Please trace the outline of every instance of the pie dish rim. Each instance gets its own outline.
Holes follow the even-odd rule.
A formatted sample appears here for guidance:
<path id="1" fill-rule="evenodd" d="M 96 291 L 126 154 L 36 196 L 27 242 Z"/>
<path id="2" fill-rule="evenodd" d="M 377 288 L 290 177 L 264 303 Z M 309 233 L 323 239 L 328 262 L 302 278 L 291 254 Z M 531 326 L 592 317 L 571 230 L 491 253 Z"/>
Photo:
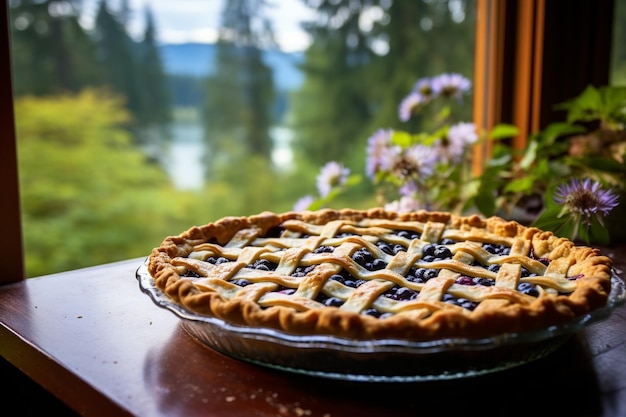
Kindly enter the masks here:
<path id="1" fill-rule="evenodd" d="M 542 358 L 555 351 L 572 336 L 586 327 L 609 318 L 613 311 L 626 302 L 626 285 L 614 269 L 611 275 L 611 288 L 606 306 L 576 318 L 570 322 L 534 331 L 522 333 L 508 333 L 480 339 L 464 338 L 446 338 L 423 341 L 415 341 L 403 339 L 384 339 L 372 340 L 352 339 L 330 335 L 296 335 L 275 329 L 231 324 L 221 319 L 195 313 L 172 301 L 157 287 L 148 271 L 148 257 L 135 273 L 140 290 L 147 295 L 156 306 L 172 313 L 180 319 L 183 329 L 204 345 L 225 355 L 261 366 L 299 374 L 339 380 L 374 382 L 420 382 L 466 378 L 509 369 Z M 328 366 L 321 364 L 317 359 L 321 353 L 328 361 Z M 454 368 L 448 369 L 446 365 L 451 358 L 455 363 Z M 375 366 L 367 365 L 373 358 Z M 401 374 L 397 372 L 399 367 L 403 367 Z M 470 355 L 463 361 L 463 355 Z"/>

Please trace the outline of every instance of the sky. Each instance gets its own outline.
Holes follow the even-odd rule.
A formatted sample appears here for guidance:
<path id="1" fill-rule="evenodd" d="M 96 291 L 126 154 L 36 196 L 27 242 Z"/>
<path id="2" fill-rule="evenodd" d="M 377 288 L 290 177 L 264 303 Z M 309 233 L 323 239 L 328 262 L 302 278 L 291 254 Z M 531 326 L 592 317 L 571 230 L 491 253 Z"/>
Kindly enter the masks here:
<path id="1" fill-rule="evenodd" d="M 219 25 L 222 8 L 223 0 L 128 0 L 130 7 L 133 12 L 129 29 L 131 36 L 140 39 L 145 27 L 144 22 L 144 11 L 147 5 L 152 10 L 157 31 L 158 41 L 165 43 L 176 43 L 195 42 L 210 43 L 215 42 Z M 304 50 L 310 42 L 310 38 L 299 26 L 299 21 L 311 19 L 313 15 L 312 11 L 302 4 L 302 0 L 267 0 L 268 6 L 267 11 L 272 22 L 276 40 L 282 50 L 288 52 Z M 84 0 L 85 24 L 89 26 L 92 22 L 100 0 Z M 115 10 L 119 4 L 119 0 L 109 0 L 110 7 Z"/>

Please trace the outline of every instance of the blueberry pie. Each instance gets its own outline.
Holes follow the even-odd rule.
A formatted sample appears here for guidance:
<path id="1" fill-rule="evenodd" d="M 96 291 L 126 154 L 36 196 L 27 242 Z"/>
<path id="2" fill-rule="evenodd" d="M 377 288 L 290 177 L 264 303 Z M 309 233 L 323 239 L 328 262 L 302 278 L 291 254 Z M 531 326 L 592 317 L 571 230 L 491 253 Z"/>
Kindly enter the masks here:
<path id="1" fill-rule="evenodd" d="M 227 217 L 206 225 L 193 227 L 178 236 L 167 237 L 149 256 L 147 269 L 156 286 L 174 303 L 193 313 L 215 317 L 232 324 L 276 329 L 295 334 L 331 335 L 356 339 L 392 338 L 423 341 L 451 337 L 478 338 L 511 332 L 525 332 L 565 323 L 606 305 L 611 285 L 611 260 L 596 249 L 582 246 L 548 232 L 496 217 L 458 216 L 442 212 L 395 213 L 381 209 L 361 210 L 325 210 L 311 212 L 263 213 L 248 217 Z"/>

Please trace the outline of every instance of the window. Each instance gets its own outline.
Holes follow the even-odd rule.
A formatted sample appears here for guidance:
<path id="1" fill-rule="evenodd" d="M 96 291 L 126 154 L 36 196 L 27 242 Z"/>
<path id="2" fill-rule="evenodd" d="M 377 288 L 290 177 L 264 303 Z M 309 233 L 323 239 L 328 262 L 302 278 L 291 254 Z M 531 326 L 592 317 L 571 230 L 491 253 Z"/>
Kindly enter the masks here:
<path id="1" fill-rule="evenodd" d="M 84 32 L 73 13 L 88 10 L 82 2 L 41 1 L 30 14 L 17 15 L 29 2 L 9 1 L 15 99 L 21 187 L 21 206 L 17 189 L 9 190 L 12 203 L 2 208 L 3 217 L 17 219 L 22 211 L 26 277 L 144 255 L 165 236 L 227 214 L 247 214 L 265 209 L 288 210 L 306 187 L 314 187 L 314 175 L 322 162 L 337 155 L 351 157 L 357 166 L 363 163 L 362 144 L 374 127 L 395 122 L 398 101 L 417 78 L 445 71 L 462 72 L 475 80 L 474 109 L 484 122 L 515 121 L 526 123 L 529 129 L 551 117 L 549 106 L 590 81 L 608 82 L 608 52 L 597 46 L 606 40 L 597 38 L 606 19 L 612 17 L 613 2 L 594 3 L 581 1 L 581 8 L 567 6 L 568 19 L 557 18 L 560 2 L 427 0 L 418 2 L 380 2 L 377 6 L 355 13 L 341 2 L 331 2 L 337 8 L 330 15 L 314 14 L 320 26 L 310 25 L 313 42 L 305 53 L 255 57 L 254 42 L 272 42 L 268 35 L 253 40 L 244 25 L 233 39 L 233 31 L 223 30 L 221 50 L 216 44 L 214 52 L 224 64 L 210 77 L 196 79 L 188 73 L 171 74 L 148 71 L 154 50 L 161 51 L 162 64 L 177 63 L 175 49 L 168 58 L 158 40 L 161 23 L 155 8 L 119 9 L 125 2 L 102 2 L 111 9 L 100 15 L 100 31 Z M 46 48 L 74 63 L 79 82 L 65 79 L 67 72 L 56 73 L 67 82 L 62 92 L 64 109 L 59 113 L 70 116 L 69 134 L 56 138 L 67 142 L 63 153 L 43 152 L 42 136 L 60 132 L 58 102 L 21 100 L 28 74 L 17 68 L 20 60 L 29 61 L 22 43 L 18 49 L 15 42 L 28 42 L 14 31 L 59 31 L 76 43 L 76 48 Z M 117 64 L 129 57 L 144 69 L 107 67 L 109 80 L 97 87 L 116 85 L 118 89 L 90 89 L 87 80 L 99 68 L 77 60 L 88 55 Z M 265 90 L 268 68 L 282 59 L 292 64 L 272 80 L 275 84 L 299 82 L 297 89 Z M 148 88 L 131 100 L 129 94 L 120 99 L 123 83 L 130 89 L 166 74 L 166 92 Z M 559 50 L 560 39 L 577 19 L 597 25 L 577 27 L 578 41 L 568 50 Z M 201 90 L 232 92 L 231 83 L 249 85 L 248 94 L 232 94 L 217 102 L 197 94 Z M 10 187 L 17 167 L 12 144 L 3 142 L 3 155 L 9 155 L 2 167 Z M 154 25 L 136 29 L 131 37 L 123 24 L 132 13 L 145 15 Z M 242 111 L 245 100 L 266 100 L 270 95 L 272 104 L 263 115 Z M 18 260 L 22 254 L 14 248 L 22 234 L 14 221 L 3 244 Z M 161 96 L 182 105 L 167 115 L 154 119 Z M 71 149 L 72 141 L 84 140 L 105 144 L 109 152 L 97 147 L 84 152 Z M 63 29 L 34 23 L 38 12 L 66 23 Z M 94 48 L 88 35 L 103 39 L 105 28 L 115 48 Z M 192 144 L 182 156 L 170 136 L 182 133 Z M 554 79 L 563 72 L 564 56 L 577 64 L 570 80 Z M 221 17 L 246 22 L 241 8 L 221 9 Z M 43 161 L 61 157 L 63 172 L 46 172 Z M 250 126 L 271 126 L 265 138 L 253 129 L 237 129 L 243 120 Z M 38 132 L 40 142 L 21 143 L 23 132 Z M 255 70 L 244 74 L 233 71 L 243 58 Z M 266 21 L 255 19 L 256 35 L 267 33 Z M 181 184 L 178 173 L 190 170 L 192 182 Z M 368 204 L 366 191 L 353 197 L 355 204 Z M 94 119 L 98 129 L 84 131 L 84 119 Z M 588 61 L 578 62 L 581 51 L 594 56 L 593 67 Z M 206 142 L 220 151 L 202 155 Z M 134 72 L 133 84 L 116 75 Z M 49 62 L 39 56 L 36 65 L 50 69 Z M 209 170 L 199 186 L 197 169 Z M 175 124 L 161 127 L 158 122 L 171 117 Z M 13 115 L 6 115 L 4 126 L 12 127 Z M 325 78 L 305 77 L 309 74 L 336 74 Z M 47 109 L 34 117 L 32 105 Z M 474 32 L 476 36 L 477 63 L 474 67 Z M 523 52 L 532 54 L 532 64 L 526 63 Z M 208 108 L 214 110 L 213 116 L 200 113 Z M 79 192 L 76 183 L 82 183 L 87 192 Z M 302 1 L 321 7 L 325 2 Z M 119 158 L 108 159 L 111 148 Z M 37 93 L 49 100 L 53 93 Z M 29 117 L 20 119 L 20 112 L 29 112 Z M 384 62 L 393 56 L 394 67 Z M 198 128 L 199 120 L 211 127 Z M 245 152 L 255 148 L 255 158 Z M 237 40 L 237 49 L 226 41 Z M 297 153 L 306 148 L 306 158 Z M 39 132 L 31 123 L 39 121 Z M 267 147 L 268 139 L 278 147 Z M 316 141 L 328 144 L 316 148 Z"/>

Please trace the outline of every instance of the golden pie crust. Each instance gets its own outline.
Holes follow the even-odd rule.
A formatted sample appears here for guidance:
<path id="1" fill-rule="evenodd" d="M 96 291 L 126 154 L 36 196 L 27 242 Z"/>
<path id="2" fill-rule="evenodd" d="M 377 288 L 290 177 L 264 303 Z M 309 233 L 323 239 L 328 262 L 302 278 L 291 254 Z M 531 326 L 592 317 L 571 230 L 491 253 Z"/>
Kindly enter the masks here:
<path id="1" fill-rule="evenodd" d="M 442 212 L 397 213 L 383 210 L 325 209 L 313 212 L 263 213 L 248 217 L 227 217 L 202 226 L 195 226 L 177 236 L 169 236 L 149 255 L 148 270 L 156 285 L 173 302 L 196 314 L 216 317 L 232 324 L 276 329 L 299 335 L 328 335 L 359 339 L 391 338 L 423 341 L 452 337 L 479 338 L 512 332 L 527 332 L 565 323 L 606 305 L 611 285 L 611 260 L 595 248 L 580 246 L 545 231 L 496 217 L 458 216 Z M 356 260 L 359 250 L 378 260 L 365 266 Z M 415 279 L 417 270 L 428 271 L 427 278 Z M 426 256 L 434 248 L 440 248 L 441 256 Z M 484 245 L 501 248 L 495 254 Z M 263 263 L 272 267 L 257 267 Z"/>

